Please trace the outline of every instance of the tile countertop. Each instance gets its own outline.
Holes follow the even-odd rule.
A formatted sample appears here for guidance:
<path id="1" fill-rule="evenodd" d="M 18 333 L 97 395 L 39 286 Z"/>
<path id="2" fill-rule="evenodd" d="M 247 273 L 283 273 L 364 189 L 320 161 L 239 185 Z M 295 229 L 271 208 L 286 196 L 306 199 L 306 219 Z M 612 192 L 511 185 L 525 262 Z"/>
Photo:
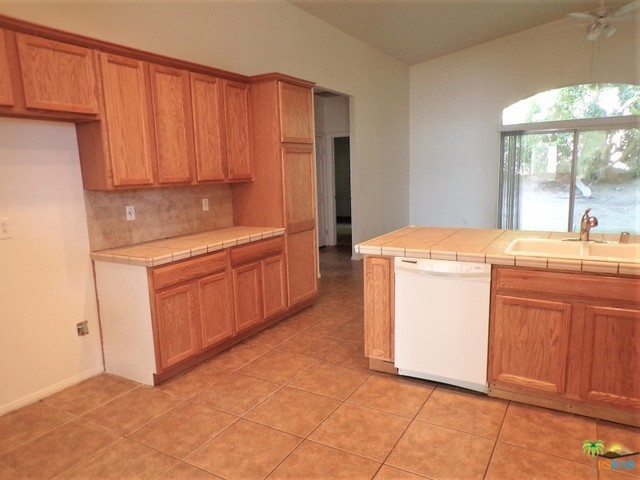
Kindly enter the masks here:
<path id="1" fill-rule="evenodd" d="M 495 229 L 481 229 L 446 227 L 429 227 L 409 226 L 356 245 L 355 250 L 359 254 L 398 256 L 484 263 L 513 266 L 589 272 L 640 276 L 640 263 L 622 263 L 602 261 L 507 255 L 504 251 L 512 241 L 518 238 L 549 238 L 553 239 L 578 238 L 578 233 L 501 230 Z M 614 234 L 599 234 L 592 231 L 591 238 L 595 240 L 618 241 L 619 236 Z M 630 242 L 636 243 L 640 242 L 639 236 L 632 236 Z"/>
<path id="2" fill-rule="evenodd" d="M 91 259 L 95 261 L 101 261 L 132 264 L 148 267 L 156 266 L 227 248 L 281 235 L 285 232 L 285 228 L 263 227 L 230 227 L 227 228 L 158 240 L 130 246 L 91 252 Z"/>

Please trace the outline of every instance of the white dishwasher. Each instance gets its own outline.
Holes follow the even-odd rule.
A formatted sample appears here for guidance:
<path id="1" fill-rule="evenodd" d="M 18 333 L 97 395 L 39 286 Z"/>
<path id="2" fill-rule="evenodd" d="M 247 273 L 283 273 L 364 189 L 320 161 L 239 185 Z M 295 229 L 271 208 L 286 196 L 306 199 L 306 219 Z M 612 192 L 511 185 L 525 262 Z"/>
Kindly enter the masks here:
<path id="1" fill-rule="evenodd" d="M 395 262 L 395 365 L 402 375 L 437 381 L 487 393 L 487 363 L 491 264 L 397 257 Z"/>

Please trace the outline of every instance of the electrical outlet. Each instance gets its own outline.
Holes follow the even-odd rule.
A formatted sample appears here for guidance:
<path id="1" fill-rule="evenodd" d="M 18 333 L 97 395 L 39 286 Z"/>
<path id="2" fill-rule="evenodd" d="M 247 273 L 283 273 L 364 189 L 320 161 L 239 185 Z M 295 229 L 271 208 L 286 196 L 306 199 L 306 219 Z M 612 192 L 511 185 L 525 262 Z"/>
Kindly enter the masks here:
<path id="1" fill-rule="evenodd" d="M 133 206 L 127 206 L 125 207 L 126 211 L 126 220 L 128 221 L 132 221 L 136 219 L 135 212 L 135 207 Z"/>
<path id="2" fill-rule="evenodd" d="M 83 336 L 89 334 L 88 321 L 84 321 L 82 322 L 77 323 L 76 328 L 77 326 L 77 332 L 78 336 Z"/>
<path id="3" fill-rule="evenodd" d="M 11 234 L 10 233 L 9 222 L 9 218 L 5 217 L 6 218 L 0 218 L 0 239 L 7 239 L 12 238 Z"/>
<path id="4" fill-rule="evenodd" d="M 209 203 L 208 198 L 203 198 L 202 201 L 202 207 L 203 211 L 208 211 L 209 209 Z"/>

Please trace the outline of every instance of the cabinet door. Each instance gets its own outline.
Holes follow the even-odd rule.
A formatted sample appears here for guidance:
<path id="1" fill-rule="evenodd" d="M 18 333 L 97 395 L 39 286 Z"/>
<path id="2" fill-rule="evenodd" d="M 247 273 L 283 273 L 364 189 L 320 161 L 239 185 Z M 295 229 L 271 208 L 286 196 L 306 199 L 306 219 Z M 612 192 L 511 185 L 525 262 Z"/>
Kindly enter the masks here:
<path id="1" fill-rule="evenodd" d="M 129 58 L 106 54 L 102 54 L 101 58 L 108 148 L 112 170 L 113 186 L 124 186 L 148 185 L 153 183 L 152 154 L 149 133 L 147 92 L 146 94 L 144 66 L 142 62 Z"/>
<path id="2" fill-rule="evenodd" d="M 7 50 L 7 42 L 5 38 L 5 31 L 0 28 L 0 105 L 6 106 L 10 106 L 14 105 L 14 100 L 10 72 L 11 70 Z"/>
<path id="3" fill-rule="evenodd" d="M 394 358 L 393 346 L 394 342 L 394 282 L 393 257 L 382 257 L 366 256 L 364 262 L 364 269 L 365 283 L 364 302 L 365 356 L 392 362 Z"/>
<path id="4" fill-rule="evenodd" d="M 201 349 L 197 295 L 197 284 L 193 282 L 188 284 L 172 288 L 156 293 L 155 297 L 156 307 L 156 322 L 160 363 L 160 368 L 165 369 L 198 353 Z"/>
<path id="5" fill-rule="evenodd" d="M 192 182 L 193 178 L 194 164 L 194 148 L 189 78 L 186 71 L 154 64 L 150 64 L 149 68 L 150 72 L 154 127 L 156 146 L 156 153 L 159 183 L 163 184 Z"/>
<path id="6" fill-rule="evenodd" d="M 225 180 L 227 173 L 223 135 L 222 80 L 215 77 L 196 74 L 192 73 L 190 77 L 195 148 L 197 181 L 220 181 Z"/>
<path id="7" fill-rule="evenodd" d="M 607 307 L 585 306 L 585 338 L 582 349 L 583 353 L 581 384 L 581 397 L 587 400 L 613 406 L 640 408 L 640 376 L 638 369 L 640 362 L 640 311 Z"/>
<path id="8" fill-rule="evenodd" d="M 281 254 L 277 256 L 265 259 L 262 263 L 262 279 L 263 301 L 264 314 L 265 318 L 269 318 L 285 311 L 287 306 L 286 272 L 284 258 Z"/>
<path id="9" fill-rule="evenodd" d="M 317 260 L 316 231 L 314 229 L 304 231 L 291 234 L 287 234 L 287 256 L 289 301 L 292 306 L 312 298 L 317 294 Z"/>
<path id="10" fill-rule="evenodd" d="M 316 202 L 315 191 L 314 159 L 312 149 L 307 147 L 283 147 L 282 152 L 284 179 L 284 186 L 286 221 L 287 231 L 294 232 L 315 228 L 315 206 Z"/>
<path id="11" fill-rule="evenodd" d="M 293 143 L 313 143 L 312 106 L 312 93 L 310 88 L 293 85 L 280 81 L 279 85 L 280 105 L 281 141 Z"/>
<path id="12" fill-rule="evenodd" d="M 568 347 L 572 308 L 570 303 L 549 301 L 518 297 L 496 295 L 495 300 L 495 308 L 492 323 L 489 351 L 489 382 L 497 387 L 503 384 L 553 394 L 561 394 L 565 393 Z"/>
<path id="13" fill-rule="evenodd" d="M 224 80 L 224 96 L 225 112 L 226 148 L 228 168 L 228 179 L 233 180 L 246 180 L 252 178 L 252 172 L 250 156 L 250 144 L 249 127 L 250 123 L 249 110 L 249 90 L 247 84 Z"/>
<path id="14" fill-rule="evenodd" d="M 261 322 L 263 318 L 262 307 L 261 280 L 260 263 L 252 263 L 241 267 L 234 268 L 232 272 L 233 280 L 234 304 L 234 309 L 236 328 L 238 332 L 242 331 Z"/>
<path id="15" fill-rule="evenodd" d="M 51 110 L 65 112 L 95 114 L 99 112 L 97 96 L 97 88 L 93 51 L 85 48 L 23 34 L 16 34 L 24 91 L 26 108 Z"/>
<path id="16" fill-rule="evenodd" d="M 235 332 L 233 317 L 231 286 L 229 275 L 225 272 L 207 277 L 198 281 L 200 306 L 200 316 L 203 342 L 203 346 L 206 347 L 213 345 L 233 336 Z"/>

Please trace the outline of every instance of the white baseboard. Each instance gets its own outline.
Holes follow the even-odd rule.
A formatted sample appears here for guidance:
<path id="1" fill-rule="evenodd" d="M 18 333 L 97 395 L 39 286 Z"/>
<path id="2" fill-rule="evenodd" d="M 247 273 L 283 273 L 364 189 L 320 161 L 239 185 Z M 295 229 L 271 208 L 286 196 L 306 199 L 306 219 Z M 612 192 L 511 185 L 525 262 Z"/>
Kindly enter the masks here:
<path id="1" fill-rule="evenodd" d="M 99 374 L 104 373 L 104 366 L 99 366 L 81 373 L 38 391 L 4 405 L 0 405 L 0 416 L 36 402 L 51 395 Z"/>

